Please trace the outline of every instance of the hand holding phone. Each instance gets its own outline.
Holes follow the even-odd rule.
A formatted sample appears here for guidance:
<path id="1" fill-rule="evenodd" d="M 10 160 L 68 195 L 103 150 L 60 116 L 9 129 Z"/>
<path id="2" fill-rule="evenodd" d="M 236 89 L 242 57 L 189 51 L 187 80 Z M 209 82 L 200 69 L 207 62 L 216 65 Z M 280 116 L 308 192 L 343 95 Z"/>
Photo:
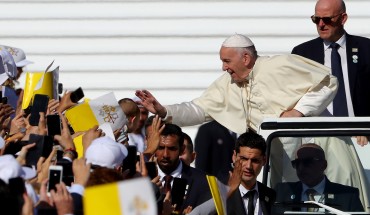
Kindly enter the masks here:
<path id="1" fill-rule="evenodd" d="M 73 103 L 77 103 L 78 101 L 84 97 L 84 93 L 81 87 L 79 87 L 79 88 L 72 92 L 71 91 L 70 98 Z"/>
<path id="2" fill-rule="evenodd" d="M 60 135 L 61 133 L 61 123 L 60 116 L 56 114 L 52 114 L 54 115 L 47 115 L 47 126 L 48 136 Z"/>
<path id="3" fill-rule="evenodd" d="M 158 175 L 157 171 L 156 162 L 150 161 L 149 162 L 145 162 L 146 170 L 147 168 L 148 176 L 151 178 L 149 179 L 153 179 Z"/>
<path id="4" fill-rule="evenodd" d="M 183 178 L 174 178 L 173 181 L 171 192 L 172 202 L 170 202 L 174 205 L 176 204 L 175 212 L 181 209 L 184 200 L 187 184 L 187 180 Z"/>
<path id="5" fill-rule="evenodd" d="M 62 181 L 63 171 L 63 166 L 53 165 L 52 164 L 49 168 L 49 171 L 47 188 L 48 194 L 52 190 L 56 191 L 56 185 L 60 183 Z"/>
<path id="6" fill-rule="evenodd" d="M 47 95 L 37 94 L 34 97 L 33 104 L 31 110 L 31 115 L 29 119 L 29 124 L 33 126 L 38 126 L 39 121 L 40 117 L 39 113 L 41 112 L 46 113 L 48 105 L 49 99 L 49 98 Z"/>
<path id="7" fill-rule="evenodd" d="M 129 169 L 129 175 L 133 176 L 136 172 L 137 153 L 137 147 L 132 145 L 128 145 L 130 146 L 127 146 L 128 153 L 127 157 L 123 160 L 122 171 Z"/>

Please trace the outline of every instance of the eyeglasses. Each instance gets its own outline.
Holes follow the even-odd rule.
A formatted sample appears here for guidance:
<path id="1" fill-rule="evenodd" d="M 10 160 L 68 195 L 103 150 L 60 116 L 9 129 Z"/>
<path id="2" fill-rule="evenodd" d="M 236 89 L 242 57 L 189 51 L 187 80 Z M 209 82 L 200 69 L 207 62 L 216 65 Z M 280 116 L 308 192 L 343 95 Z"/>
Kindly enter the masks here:
<path id="1" fill-rule="evenodd" d="M 312 22 L 316 24 L 320 24 L 319 23 L 321 19 L 324 23 L 324 24 L 328 24 L 327 25 L 332 23 L 332 19 L 339 16 L 343 14 L 344 13 L 340 13 L 340 14 L 330 17 L 321 17 L 313 15 L 311 17 Z"/>
<path id="2" fill-rule="evenodd" d="M 311 165 L 315 162 L 317 161 L 321 161 L 323 159 L 313 157 L 313 158 L 297 159 L 296 159 L 292 161 L 291 162 L 293 168 L 297 168 L 297 166 L 299 166 L 301 164 L 306 167 Z"/>

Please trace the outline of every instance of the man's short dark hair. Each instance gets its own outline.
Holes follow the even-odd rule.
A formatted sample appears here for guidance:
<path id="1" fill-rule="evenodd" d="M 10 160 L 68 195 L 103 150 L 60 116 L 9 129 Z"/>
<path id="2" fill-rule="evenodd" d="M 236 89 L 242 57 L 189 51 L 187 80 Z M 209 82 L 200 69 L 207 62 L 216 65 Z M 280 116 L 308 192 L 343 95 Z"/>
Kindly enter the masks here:
<path id="1" fill-rule="evenodd" d="M 184 142 L 184 136 L 181 128 L 178 126 L 174 124 L 168 123 L 166 123 L 164 128 L 162 132 L 161 131 L 161 135 L 166 136 L 170 135 L 174 135 L 178 137 L 180 151 L 183 146 Z"/>
<path id="2" fill-rule="evenodd" d="M 152 115 L 148 117 L 144 124 L 145 129 L 146 128 L 150 126 L 151 125 L 152 125 L 154 117 L 156 116 L 154 115 Z"/>
<path id="3" fill-rule="evenodd" d="M 188 144 L 186 146 L 187 149 L 191 154 L 194 150 L 194 146 L 192 145 L 194 145 L 192 141 L 192 140 L 189 135 L 183 132 L 184 140 L 187 140 Z"/>
<path id="4" fill-rule="evenodd" d="M 265 155 L 266 151 L 266 143 L 263 137 L 260 135 L 256 133 L 252 132 L 246 132 L 239 136 L 236 142 L 235 148 L 235 152 L 240 153 L 240 147 L 248 147 L 254 149 L 259 149 L 261 152 L 261 154 Z"/>

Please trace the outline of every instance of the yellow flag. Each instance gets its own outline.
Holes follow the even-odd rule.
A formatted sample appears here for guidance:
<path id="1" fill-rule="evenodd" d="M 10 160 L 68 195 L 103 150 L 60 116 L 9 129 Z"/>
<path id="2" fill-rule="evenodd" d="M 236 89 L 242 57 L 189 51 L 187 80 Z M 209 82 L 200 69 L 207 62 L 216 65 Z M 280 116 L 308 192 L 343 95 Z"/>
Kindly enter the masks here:
<path id="1" fill-rule="evenodd" d="M 220 215 L 226 215 L 226 200 L 227 194 L 226 185 L 224 185 L 220 182 L 219 182 L 215 176 L 211 176 L 207 175 L 207 179 L 211 192 L 216 208 L 217 214 Z"/>

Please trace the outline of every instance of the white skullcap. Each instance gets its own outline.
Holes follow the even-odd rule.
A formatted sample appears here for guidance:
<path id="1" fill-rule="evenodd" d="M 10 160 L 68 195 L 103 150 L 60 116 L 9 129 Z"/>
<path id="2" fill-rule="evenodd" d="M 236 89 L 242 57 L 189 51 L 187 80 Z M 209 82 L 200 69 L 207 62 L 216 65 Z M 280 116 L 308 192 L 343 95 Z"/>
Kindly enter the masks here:
<path id="1" fill-rule="evenodd" d="M 17 67 L 23 67 L 29 64 L 34 63 L 32 62 L 27 60 L 26 57 L 25 53 L 22 49 L 8 46 L 2 45 L 0 45 L 0 50 L 7 50 L 12 56 L 14 60 Z"/>
<path id="2" fill-rule="evenodd" d="M 253 46 L 254 46 L 253 42 L 247 37 L 243 35 L 239 34 L 234 34 L 225 40 L 222 45 L 224 47 L 242 48 Z"/>

